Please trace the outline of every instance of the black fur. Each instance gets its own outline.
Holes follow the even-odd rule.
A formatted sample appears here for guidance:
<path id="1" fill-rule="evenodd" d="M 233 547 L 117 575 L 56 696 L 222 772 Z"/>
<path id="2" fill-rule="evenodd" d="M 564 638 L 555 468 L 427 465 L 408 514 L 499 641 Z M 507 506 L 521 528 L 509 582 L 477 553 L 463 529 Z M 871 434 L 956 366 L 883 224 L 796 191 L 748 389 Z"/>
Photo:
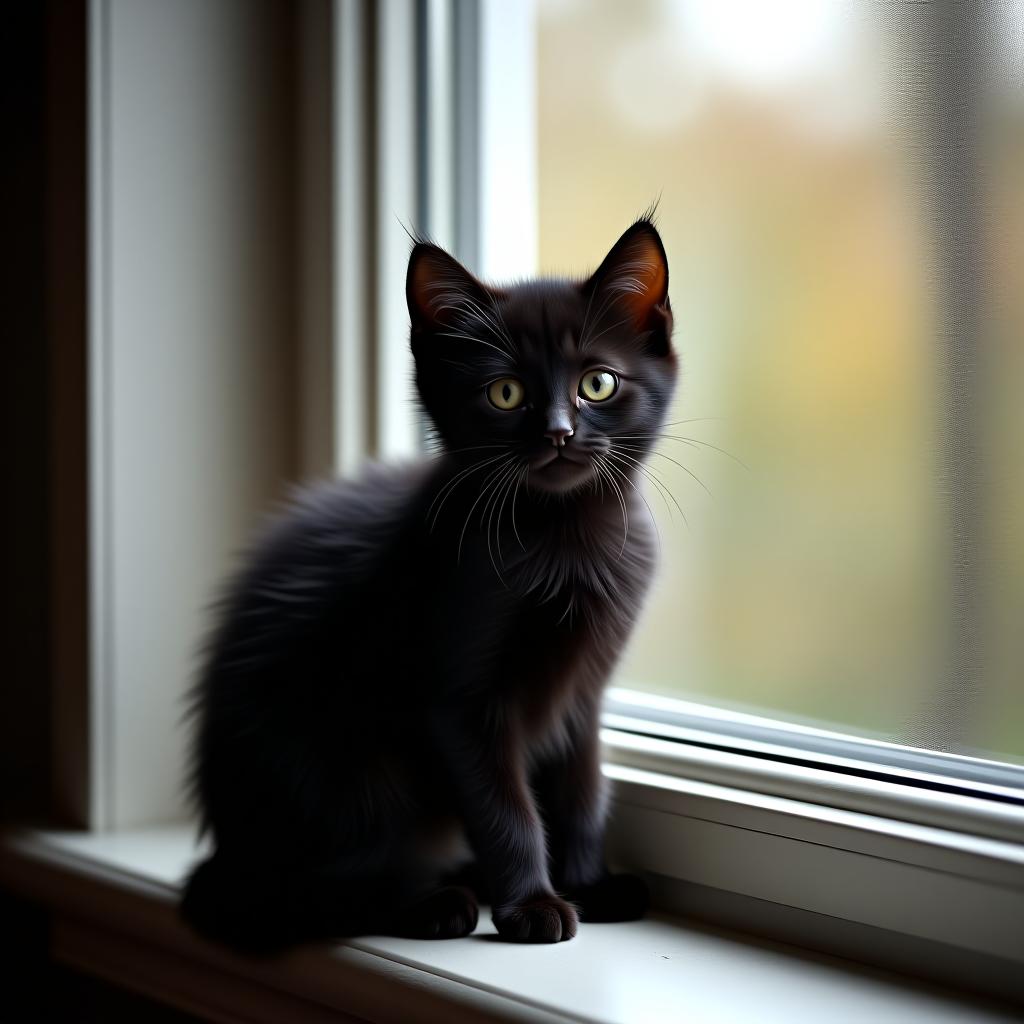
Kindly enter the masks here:
<path id="1" fill-rule="evenodd" d="M 635 469 L 668 410 L 676 375 L 664 247 L 647 218 L 631 226 L 588 281 L 544 280 L 500 288 L 484 287 L 441 249 L 418 242 L 410 258 L 408 288 L 418 392 L 439 436 L 440 457 L 413 466 L 370 468 L 359 478 L 305 491 L 261 541 L 227 593 L 195 697 L 194 792 L 216 850 L 190 877 L 182 908 L 199 930 L 241 948 L 272 950 L 305 939 L 375 932 L 437 937 L 467 935 L 476 925 L 478 895 L 490 899 L 497 930 L 512 941 L 557 941 L 574 935 L 578 920 L 620 920 L 642 915 L 647 895 L 638 879 L 608 875 L 601 855 L 606 801 L 599 767 L 598 714 L 602 687 L 633 626 L 653 569 L 654 551 Z M 587 401 L 577 391 L 582 373 L 599 365 L 616 371 L 619 389 L 607 402 Z M 527 396 L 521 408 L 500 410 L 487 397 L 491 381 L 516 377 Z"/>

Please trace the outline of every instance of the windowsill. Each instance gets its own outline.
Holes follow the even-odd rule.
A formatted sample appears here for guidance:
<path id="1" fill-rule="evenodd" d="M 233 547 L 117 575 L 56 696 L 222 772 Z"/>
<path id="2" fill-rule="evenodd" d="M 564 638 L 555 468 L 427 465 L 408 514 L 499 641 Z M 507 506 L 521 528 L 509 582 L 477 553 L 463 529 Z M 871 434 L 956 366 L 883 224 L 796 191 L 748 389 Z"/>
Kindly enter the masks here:
<path id="1" fill-rule="evenodd" d="M 177 884 L 195 854 L 193 827 L 181 825 L 102 835 L 34 832 L 11 836 L 0 849 L 0 882 L 53 909 L 54 956 L 66 963 L 213 1019 L 303 1022 L 340 1018 L 376 1021 L 535 1020 L 617 1022 L 753 1020 L 791 1024 L 807 1021 L 993 1022 L 1019 1019 L 1010 1012 L 882 971 L 662 915 L 622 925 L 583 925 L 576 940 L 555 946 L 517 946 L 495 941 L 489 920 L 470 938 L 439 943 L 372 936 L 332 947 L 307 948 L 268 962 L 235 957 L 197 938 L 178 921 L 175 910 Z"/>

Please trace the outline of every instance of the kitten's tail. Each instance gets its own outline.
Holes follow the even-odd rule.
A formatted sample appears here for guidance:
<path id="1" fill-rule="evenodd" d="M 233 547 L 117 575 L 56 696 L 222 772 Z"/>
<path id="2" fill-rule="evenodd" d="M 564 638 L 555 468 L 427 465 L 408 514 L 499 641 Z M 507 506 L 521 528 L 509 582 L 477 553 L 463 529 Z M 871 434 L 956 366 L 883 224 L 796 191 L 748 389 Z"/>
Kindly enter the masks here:
<path id="1" fill-rule="evenodd" d="M 215 853 L 194 868 L 186 882 L 180 906 L 181 917 L 196 931 L 207 938 L 247 953 L 272 954 L 298 941 L 284 911 L 284 903 L 278 896 L 270 878 L 256 879 Z"/>
<path id="2" fill-rule="evenodd" d="M 180 907 L 181 918 L 202 936 L 246 953 L 260 955 L 275 954 L 299 943 L 369 933 L 386 929 L 393 885 L 388 878 L 368 878 L 342 885 L 336 877 L 326 886 L 317 871 L 255 862 L 248 858 L 228 857 L 220 850 L 195 867 L 186 881 Z"/>

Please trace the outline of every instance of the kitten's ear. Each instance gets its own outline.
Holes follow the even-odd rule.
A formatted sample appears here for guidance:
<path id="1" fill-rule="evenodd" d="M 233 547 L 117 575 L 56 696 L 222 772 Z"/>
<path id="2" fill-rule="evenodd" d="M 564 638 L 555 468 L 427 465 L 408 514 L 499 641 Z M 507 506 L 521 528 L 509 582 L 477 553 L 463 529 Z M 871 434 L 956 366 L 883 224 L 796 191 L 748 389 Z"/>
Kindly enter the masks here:
<path id="1" fill-rule="evenodd" d="M 489 290 L 456 260 L 441 248 L 429 243 L 419 242 L 414 247 L 409 260 L 406 285 L 407 300 L 413 331 L 431 331 L 459 325 L 473 304 L 490 304 Z"/>
<path id="2" fill-rule="evenodd" d="M 664 247 L 659 234 L 649 219 L 643 218 L 626 230 L 610 251 L 598 269 L 582 286 L 594 303 L 601 301 L 594 293 L 600 292 L 611 297 L 608 306 L 621 311 L 638 331 L 649 332 L 649 346 L 656 354 L 664 355 L 669 352 L 673 321 L 668 296 L 668 265 Z"/>

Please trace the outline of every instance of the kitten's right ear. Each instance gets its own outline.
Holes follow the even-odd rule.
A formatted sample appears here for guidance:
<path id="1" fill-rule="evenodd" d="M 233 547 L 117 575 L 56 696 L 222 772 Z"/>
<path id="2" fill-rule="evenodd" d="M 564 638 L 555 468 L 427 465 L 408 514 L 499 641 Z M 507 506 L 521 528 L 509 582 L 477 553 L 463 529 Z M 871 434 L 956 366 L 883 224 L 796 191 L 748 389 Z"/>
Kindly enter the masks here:
<path id="1" fill-rule="evenodd" d="M 407 300 L 413 331 L 430 331 L 459 326 L 474 305 L 490 304 L 490 295 L 487 288 L 456 260 L 441 248 L 429 243 L 419 242 L 414 247 L 410 256 L 406 285 Z"/>

